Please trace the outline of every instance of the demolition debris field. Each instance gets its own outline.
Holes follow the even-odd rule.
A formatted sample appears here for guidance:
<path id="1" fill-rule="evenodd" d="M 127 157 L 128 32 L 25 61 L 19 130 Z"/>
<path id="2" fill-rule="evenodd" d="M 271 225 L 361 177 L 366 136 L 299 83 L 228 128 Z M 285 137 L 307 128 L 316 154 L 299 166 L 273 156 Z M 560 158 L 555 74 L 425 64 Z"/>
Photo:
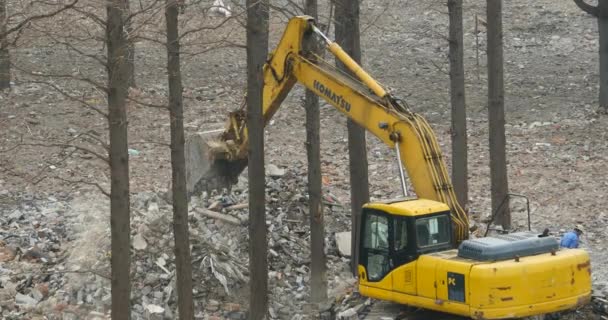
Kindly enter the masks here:
<path id="1" fill-rule="evenodd" d="M 2 319 L 102 319 L 110 306 L 109 257 L 109 202 L 90 182 L 109 190 L 108 169 L 94 157 L 69 146 L 55 146 L 86 132 L 105 140 L 108 128 L 105 118 L 43 84 L 31 82 L 31 76 L 17 72 L 13 91 L 1 95 L 0 120 L 1 144 L 0 163 L 0 302 Z M 599 292 L 608 289 L 608 274 L 605 270 L 608 212 L 606 205 L 608 161 L 607 116 L 597 114 L 598 53 L 597 22 L 569 1 L 504 1 L 505 70 L 509 189 L 531 198 L 532 228 L 560 234 L 578 223 L 586 225 L 583 246 L 591 251 L 595 289 Z M 365 69 L 430 121 L 442 146 L 446 163 L 450 163 L 450 122 L 447 27 L 447 7 L 422 1 L 363 0 L 361 11 L 363 62 Z M 175 300 L 170 205 L 166 200 L 171 178 L 168 111 L 132 105 L 128 109 L 131 164 L 133 267 L 133 319 L 175 318 Z M 270 315 L 278 319 L 306 319 L 313 310 L 306 304 L 309 295 L 308 242 L 309 236 L 306 193 L 306 166 L 303 89 L 295 89 L 266 129 L 267 195 L 271 300 Z M 194 197 L 191 204 L 190 220 L 197 315 L 244 320 L 247 307 L 247 210 L 239 205 L 247 202 L 245 173 L 231 192 Z M 191 133 L 221 128 L 227 112 L 241 106 L 245 89 L 245 49 L 231 46 L 183 58 L 186 129 Z M 338 253 L 333 234 L 347 230 L 350 222 L 346 118 L 326 105 L 321 110 L 321 140 L 330 297 L 347 296 L 354 283 L 348 272 L 348 259 Z M 485 16 L 485 8 L 473 1 L 465 1 L 465 57 L 469 139 L 470 213 L 478 226 L 490 213 L 488 131 L 486 106 L 485 31 L 482 25 L 479 35 L 479 67 L 476 58 L 475 15 Z M 32 43 L 22 45 L 12 53 L 15 65 L 70 74 L 82 70 L 102 78 L 104 70 L 60 46 L 47 44 L 32 35 Z M 164 47 L 144 42 L 137 44 L 137 86 L 130 94 L 143 101 L 163 101 L 167 95 Z M 399 175 L 394 152 L 369 135 L 367 144 L 372 199 L 392 198 L 400 194 Z M 211 38 L 231 33 L 233 43 L 244 42 L 244 32 L 235 21 L 205 36 Z M 514 225 L 521 230 L 527 228 L 524 205 L 513 201 Z M 76 81 L 51 80 L 75 95 L 91 90 Z M 272 40 L 278 39 L 287 17 L 275 11 L 271 25 Z M 209 210 L 223 214 L 224 219 L 210 218 Z M 12 147 L 24 142 L 37 144 L 28 146 Z M 105 100 L 90 101 L 102 106 Z"/>

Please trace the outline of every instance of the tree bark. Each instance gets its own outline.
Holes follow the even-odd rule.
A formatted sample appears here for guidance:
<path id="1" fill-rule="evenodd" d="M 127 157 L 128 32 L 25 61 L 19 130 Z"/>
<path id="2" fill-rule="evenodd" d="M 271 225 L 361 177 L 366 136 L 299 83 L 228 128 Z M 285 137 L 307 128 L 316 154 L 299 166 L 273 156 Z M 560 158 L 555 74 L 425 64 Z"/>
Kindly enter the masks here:
<path id="1" fill-rule="evenodd" d="M 608 0 L 599 0 L 598 5 L 598 13 L 597 17 L 599 34 L 599 48 L 600 64 L 599 76 L 600 80 L 599 97 L 599 111 L 602 113 L 608 113 Z"/>
<path id="2" fill-rule="evenodd" d="M 168 59 L 167 68 L 168 74 L 171 141 L 172 187 L 173 207 L 173 227 L 175 247 L 174 247 L 177 281 L 176 285 L 177 289 L 179 318 L 186 320 L 194 320 L 194 312 L 192 290 L 192 273 L 188 221 L 188 201 L 186 185 L 185 158 L 184 146 L 185 142 L 183 116 L 183 103 L 180 58 L 180 49 L 178 25 L 178 3 L 174 0 L 166 0 L 166 9 L 165 13 L 167 33 L 167 53 Z"/>
<path id="3" fill-rule="evenodd" d="M 249 203 L 249 242 L 250 276 L 250 312 L 249 319 L 256 320 L 265 319 L 268 308 L 268 276 L 267 247 L 267 229 L 265 221 L 265 182 L 264 159 L 264 126 L 262 113 L 263 99 L 263 66 L 268 54 L 268 22 L 269 18 L 268 5 L 268 0 L 247 0 L 247 98 L 247 120 L 249 139 L 248 149 Z"/>
<path id="4" fill-rule="evenodd" d="M 452 177 L 457 199 L 462 207 L 465 209 L 468 201 L 468 160 L 466 110 L 465 87 L 465 78 L 463 56 L 463 30 L 462 7 L 462 0 L 448 0 L 449 20 L 449 45 L 450 79 L 451 113 L 452 121 L 451 134 L 452 140 Z"/>
<path id="5" fill-rule="evenodd" d="M 7 31 L 7 9 L 6 0 L 0 0 L 0 90 L 6 89 L 10 88 L 11 73 L 10 58 L 8 46 L 9 45 Z"/>
<path id="6" fill-rule="evenodd" d="M 111 283 L 112 305 L 112 319 L 119 320 L 125 320 L 130 319 L 130 206 L 129 183 L 129 171 L 127 131 L 126 103 L 128 88 L 128 69 L 125 63 L 127 40 L 123 31 L 124 27 L 122 4 L 120 0 L 112 0 L 107 3 L 107 22 L 106 29 L 107 53 L 108 91 L 110 151 L 109 150 L 111 183 L 111 260 L 112 278 Z"/>
<path id="7" fill-rule="evenodd" d="M 574 0 L 575 4 L 582 10 L 589 14 L 593 15 L 597 17 L 599 13 L 598 7 L 590 5 L 583 0 Z M 604 0 L 599 0 L 599 2 L 603 1 Z"/>
<path id="8" fill-rule="evenodd" d="M 349 119 L 347 122 L 351 196 L 351 217 L 352 221 L 351 232 L 351 269 L 354 276 L 357 276 L 359 240 L 359 229 L 362 206 L 369 201 L 368 166 L 366 143 L 366 130 Z M 335 0 L 335 29 L 336 41 L 356 62 L 361 63 L 360 35 L 359 20 L 359 0 Z M 347 71 L 346 67 L 338 61 L 335 61 L 341 70 Z"/>
<path id="9" fill-rule="evenodd" d="M 320 120 L 319 97 L 310 90 L 306 90 L 305 99 L 306 120 L 308 172 L 309 214 L 310 218 L 311 238 L 311 303 L 320 303 L 327 300 L 327 286 L 325 245 L 324 216 L 322 198 L 322 178 L 320 156 Z M 304 13 L 317 19 L 317 0 L 306 0 Z M 313 47 L 312 50 L 319 52 L 318 48 Z"/>
<path id="10" fill-rule="evenodd" d="M 133 33 L 133 25 L 132 21 L 128 18 L 130 14 L 130 0 L 124 0 L 123 3 L 124 7 L 123 7 L 125 18 L 125 28 L 127 35 L 128 42 L 127 45 L 127 65 L 129 76 L 129 82 L 128 84 L 130 88 L 134 88 L 136 86 L 135 79 L 135 45 Z"/>
<path id="11" fill-rule="evenodd" d="M 488 97 L 489 134 L 492 212 L 497 212 L 497 218 L 496 222 L 500 223 L 505 231 L 511 228 L 511 218 L 508 200 L 505 200 L 508 195 L 508 178 L 507 171 L 505 125 L 504 102 L 504 85 L 503 52 L 502 7 L 502 0 L 487 0 L 487 39 Z M 506 203 L 497 211 L 504 200 Z"/>
<path id="12" fill-rule="evenodd" d="M 582 10 L 587 13 L 592 15 L 597 18 L 599 35 L 599 88 L 599 112 L 606 114 L 608 113 L 608 0 L 598 0 L 597 6 L 593 6 L 587 3 L 583 0 L 574 0 L 575 4 Z"/>

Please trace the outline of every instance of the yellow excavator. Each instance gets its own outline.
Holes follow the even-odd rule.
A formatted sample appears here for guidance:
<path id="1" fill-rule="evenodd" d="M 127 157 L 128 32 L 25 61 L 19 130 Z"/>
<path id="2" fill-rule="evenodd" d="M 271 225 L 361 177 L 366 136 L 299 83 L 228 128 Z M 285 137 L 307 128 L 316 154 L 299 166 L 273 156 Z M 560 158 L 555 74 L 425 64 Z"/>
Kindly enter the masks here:
<path id="1" fill-rule="evenodd" d="M 267 124 L 294 85 L 298 82 L 315 93 L 395 151 L 400 170 L 401 186 L 406 197 L 399 200 L 369 203 L 362 208 L 358 267 L 359 291 L 364 296 L 476 319 L 498 319 L 517 318 L 556 313 L 577 308 L 589 302 L 591 297 L 591 279 L 590 258 L 586 251 L 578 249 L 560 250 L 557 239 L 524 232 L 473 239 L 469 239 L 469 224 L 467 215 L 458 203 L 433 130 L 422 116 L 413 112 L 389 93 L 354 61 L 340 46 L 333 42 L 316 27 L 312 18 L 298 15 L 290 20 L 277 48 L 272 52 L 264 68 L 263 117 Z M 203 142 L 197 157 L 205 163 L 192 179 L 197 179 L 195 190 L 215 188 L 223 184 L 232 184 L 247 164 L 247 127 L 245 111 L 242 107 L 229 115 L 226 128 L 217 138 Z M 350 70 L 352 76 L 341 72 L 316 54 L 311 43 L 320 43 Z M 407 198 L 406 173 L 417 196 Z"/>

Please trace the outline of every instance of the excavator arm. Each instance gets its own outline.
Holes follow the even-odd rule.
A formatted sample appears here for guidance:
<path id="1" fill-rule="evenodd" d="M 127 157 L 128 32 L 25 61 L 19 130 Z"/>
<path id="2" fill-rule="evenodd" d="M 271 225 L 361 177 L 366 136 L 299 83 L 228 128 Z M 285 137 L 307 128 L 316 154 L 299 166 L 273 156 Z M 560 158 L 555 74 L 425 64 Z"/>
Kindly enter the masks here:
<path id="1" fill-rule="evenodd" d="M 312 17 L 300 16 L 291 19 L 276 50 L 272 53 L 264 68 L 263 116 L 266 123 L 271 119 L 295 84 L 299 83 L 311 90 L 349 118 L 373 134 L 389 147 L 395 149 L 400 163 L 400 168 L 406 170 L 414 190 L 418 197 L 446 203 L 451 209 L 455 236 L 457 243 L 468 238 L 468 217 L 457 201 L 435 134 L 425 119 L 400 104 L 335 43 L 331 41 L 314 26 Z M 233 182 L 246 165 L 248 140 L 245 108 L 243 107 L 231 113 L 227 126 L 219 138 L 207 142 L 209 150 L 204 159 L 212 162 L 212 174 L 205 174 L 198 184 L 203 184 L 212 177 L 222 176 Z M 311 48 L 315 41 L 321 41 L 331 53 L 351 71 L 352 77 L 340 71 L 317 56 Z M 402 187 L 405 193 L 405 180 L 402 176 Z"/>

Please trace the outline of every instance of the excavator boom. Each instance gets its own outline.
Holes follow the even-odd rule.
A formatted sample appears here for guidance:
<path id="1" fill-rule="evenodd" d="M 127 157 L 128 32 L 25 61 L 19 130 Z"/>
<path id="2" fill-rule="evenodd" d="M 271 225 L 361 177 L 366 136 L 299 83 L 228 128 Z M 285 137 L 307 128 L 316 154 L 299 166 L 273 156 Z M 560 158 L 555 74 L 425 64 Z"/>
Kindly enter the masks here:
<path id="1" fill-rule="evenodd" d="M 446 203 L 451 209 L 456 243 L 468 238 L 468 217 L 456 199 L 454 192 L 435 134 L 425 119 L 397 102 L 390 94 L 335 43 L 331 41 L 314 26 L 312 18 L 305 16 L 291 18 L 279 44 L 264 68 L 264 79 L 263 116 L 266 123 L 271 119 L 295 84 L 299 83 L 315 93 L 345 115 L 377 137 L 389 147 L 395 149 L 400 160 L 400 166 L 406 170 L 417 197 Z M 195 181 L 193 189 L 197 191 L 233 183 L 238 175 L 246 167 L 248 138 L 245 109 L 242 107 L 231 114 L 225 130 L 215 139 L 198 142 L 198 146 L 206 151 L 196 155 L 204 162 L 210 163 L 202 165 L 205 169 L 191 175 L 190 179 Z M 347 75 L 317 56 L 311 48 L 314 41 L 322 41 L 327 49 L 350 70 L 355 77 Z"/>

